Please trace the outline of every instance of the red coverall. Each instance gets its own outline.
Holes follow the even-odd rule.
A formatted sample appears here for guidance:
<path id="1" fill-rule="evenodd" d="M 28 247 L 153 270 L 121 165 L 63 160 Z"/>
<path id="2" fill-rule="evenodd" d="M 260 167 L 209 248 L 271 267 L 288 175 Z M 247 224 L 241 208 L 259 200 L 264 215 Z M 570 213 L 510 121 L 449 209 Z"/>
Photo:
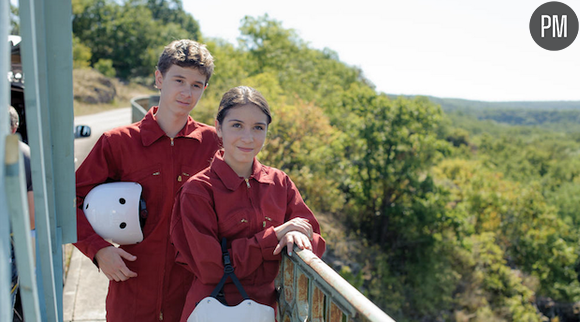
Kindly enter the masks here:
<path id="1" fill-rule="evenodd" d="M 125 250 L 138 258 L 134 261 L 124 261 L 131 271 L 136 272 L 138 276 L 122 282 L 110 281 L 106 304 L 107 310 L 107 321 L 178 321 L 183 307 L 184 301 L 193 276 L 180 265 L 174 263 L 175 249 L 169 241 L 169 227 L 172 208 L 177 191 L 189 177 L 208 167 L 218 147 L 218 138 L 213 127 L 196 122 L 190 116 L 184 127 L 174 139 L 169 138 L 159 126 L 153 115 L 158 109 L 154 106 L 141 121 L 127 126 L 117 128 L 103 134 L 76 173 L 77 215 L 77 228 L 78 242 L 74 245 L 88 257 L 94 261 L 95 254 L 101 249 L 112 245 L 95 233 L 81 209 L 84 198 L 93 187 L 102 183 L 114 181 L 139 182 L 143 188 L 142 195 L 147 205 L 148 217 L 143 231 L 144 239 L 140 244 L 120 246 Z"/>
<path id="2" fill-rule="evenodd" d="M 312 243 L 314 253 L 320 257 L 325 249 L 325 242 L 320 235 L 319 225 L 313 214 L 303 201 L 295 185 L 285 173 L 277 169 L 261 165 L 254 157 L 252 174 L 247 181 L 237 175 L 223 160 L 222 152 L 217 152 L 211 167 L 197 174 L 184 185 L 176 197 L 171 226 L 171 239 L 178 252 L 176 261 L 184 263 L 194 274 L 194 280 L 188 293 L 181 320 L 185 322 L 199 301 L 210 295 L 223 275 L 224 271 L 221 247 L 221 238 L 226 237 L 236 275 L 251 299 L 263 304 L 275 307 L 276 301 L 274 281 L 278 273 L 281 255 L 272 255 L 278 241 L 273 228 L 297 217 L 308 219 L 315 233 Z M 228 305 L 237 305 L 243 300 L 235 285 L 229 279 L 223 288 Z"/>

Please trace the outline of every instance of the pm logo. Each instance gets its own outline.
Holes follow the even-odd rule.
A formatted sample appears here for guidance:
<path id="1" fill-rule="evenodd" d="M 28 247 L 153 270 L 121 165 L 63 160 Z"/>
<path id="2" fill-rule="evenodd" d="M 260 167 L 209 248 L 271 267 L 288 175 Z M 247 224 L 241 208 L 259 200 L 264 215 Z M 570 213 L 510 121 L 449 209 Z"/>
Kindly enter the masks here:
<path id="1" fill-rule="evenodd" d="M 563 3 L 554 1 L 545 3 L 536 9 L 531 17 L 529 26 L 531 35 L 535 42 L 541 47 L 547 50 L 556 51 L 564 49 L 573 43 L 578 33 L 579 27 L 578 19 L 575 13 L 570 7 Z"/>

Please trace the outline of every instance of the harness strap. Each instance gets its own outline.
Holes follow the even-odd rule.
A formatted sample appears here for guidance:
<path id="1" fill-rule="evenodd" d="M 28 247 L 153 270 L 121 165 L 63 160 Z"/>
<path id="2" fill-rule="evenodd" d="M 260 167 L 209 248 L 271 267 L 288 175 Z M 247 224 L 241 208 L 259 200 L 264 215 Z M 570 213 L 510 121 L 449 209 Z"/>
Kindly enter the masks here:
<path id="1" fill-rule="evenodd" d="M 223 291 L 223 287 L 228 277 L 230 277 L 235 285 L 242 296 L 244 300 L 249 299 L 249 297 L 245 291 L 239 280 L 234 273 L 234 269 L 232 265 L 229 253 L 227 249 L 227 242 L 226 238 L 222 238 L 222 244 L 221 242 L 222 250 L 222 257 L 224 265 L 224 274 L 219 282 L 216 287 L 211 294 L 211 296 L 217 299 L 224 304 L 227 305 Z"/>

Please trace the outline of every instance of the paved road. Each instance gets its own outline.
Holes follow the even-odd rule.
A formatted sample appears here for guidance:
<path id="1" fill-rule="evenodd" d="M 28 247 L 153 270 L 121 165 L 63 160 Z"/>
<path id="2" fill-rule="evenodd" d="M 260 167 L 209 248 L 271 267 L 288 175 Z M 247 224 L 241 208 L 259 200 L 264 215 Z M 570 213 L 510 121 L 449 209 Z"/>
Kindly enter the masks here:
<path id="1" fill-rule="evenodd" d="M 87 138 L 83 138 L 75 139 L 75 170 L 79 166 L 103 132 L 122 125 L 130 124 L 131 120 L 131 108 L 122 108 L 95 114 L 75 117 L 74 121 L 75 125 L 87 125 L 91 127 L 91 136 Z"/>
<path id="2" fill-rule="evenodd" d="M 89 259 L 70 244 L 66 246 L 70 254 L 70 262 L 63 292 L 63 322 L 100 322 L 105 321 L 105 301 L 108 285 L 108 280 Z M 75 139 L 75 170 L 79 166 L 103 132 L 108 130 L 131 122 L 131 111 L 129 107 L 75 118 L 75 125 L 87 125 L 91 127 L 91 137 Z"/>

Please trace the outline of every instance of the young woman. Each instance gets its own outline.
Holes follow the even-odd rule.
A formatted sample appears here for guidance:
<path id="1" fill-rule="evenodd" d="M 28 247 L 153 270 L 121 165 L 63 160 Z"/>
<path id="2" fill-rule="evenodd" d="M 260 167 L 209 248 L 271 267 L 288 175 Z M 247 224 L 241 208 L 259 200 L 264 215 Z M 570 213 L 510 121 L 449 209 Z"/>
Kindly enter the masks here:
<path id="1" fill-rule="evenodd" d="M 309 249 L 319 256 L 324 252 L 325 243 L 320 234 L 319 224 L 310 209 L 306 206 L 294 184 L 284 172 L 261 164 L 255 157 L 263 146 L 271 119 L 269 107 L 263 96 L 253 88 L 243 86 L 232 89 L 225 93 L 221 101 L 215 123 L 216 131 L 223 144 L 223 149 L 217 152 L 210 167 L 199 173 L 186 182 L 176 197 L 171 226 L 171 238 L 178 252 L 176 261 L 184 264 L 195 275 L 187 296 L 181 321 L 186 321 L 198 302 L 210 295 L 224 274 L 224 266 L 222 261 L 221 238 L 226 238 L 235 273 L 251 299 L 259 303 L 275 307 L 276 301 L 274 280 L 278 273 L 282 248 L 286 246 L 290 256 L 294 244 L 303 249 Z M 234 284 L 229 279 L 223 288 L 227 305 L 238 305 L 243 299 Z"/>

